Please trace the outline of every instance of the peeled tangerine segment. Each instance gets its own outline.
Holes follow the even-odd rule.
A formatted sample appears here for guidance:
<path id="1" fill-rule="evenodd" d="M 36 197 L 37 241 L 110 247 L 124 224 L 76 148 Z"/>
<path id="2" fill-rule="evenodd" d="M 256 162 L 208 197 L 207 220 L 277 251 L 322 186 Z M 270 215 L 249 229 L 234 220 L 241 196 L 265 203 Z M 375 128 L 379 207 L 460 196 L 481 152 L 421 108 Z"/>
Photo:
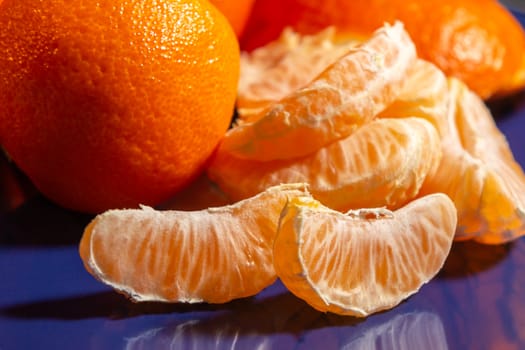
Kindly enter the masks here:
<path id="1" fill-rule="evenodd" d="M 498 244 L 514 240 L 525 235 L 525 175 L 520 165 L 516 162 L 505 137 L 497 127 L 490 112 L 482 100 L 457 79 L 449 78 L 449 112 L 437 123 L 441 123 L 443 157 L 437 172 L 427 178 L 422 188 L 422 193 L 443 192 L 450 196 L 458 209 L 458 227 L 456 239 L 460 240 L 473 239 L 484 244 Z"/>
<path id="2" fill-rule="evenodd" d="M 271 105 L 261 112 L 262 116 L 252 123 L 243 123 L 229 130 L 219 148 L 219 152 L 226 152 L 240 158 L 265 161 L 276 159 L 285 159 L 307 155 L 336 140 L 348 136 L 360 125 L 369 121 L 394 100 L 403 84 L 407 70 L 416 62 L 417 57 L 415 47 L 400 21 L 393 25 L 386 25 L 374 33 L 370 39 L 349 52 L 324 70 L 310 83 Z"/>
<path id="3" fill-rule="evenodd" d="M 441 159 L 440 138 L 434 126 L 429 122 L 421 118 L 405 118 L 393 119 L 383 118 L 374 120 L 360 127 L 351 135 L 326 146 L 307 156 L 295 159 L 263 162 L 245 160 L 223 153 L 218 153 L 208 169 L 209 177 L 218 184 L 222 190 L 234 200 L 250 197 L 268 187 L 283 183 L 307 182 L 312 195 L 331 208 L 342 211 L 354 208 L 382 206 L 393 208 L 401 206 L 417 195 L 426 177 L 434 172 Z"/>
<path id="4" fill-rule="evenodd" d="M 452 245 L 457 219 L 455 206 L 446 194 L 436 193 L 415 200 L 395 211 L 379 208 L 354 210 L 344 214 L 326 207 L 313 198 L 301 197 L 292 198 L 283 211 L 274 247 L 274 263 L 277 274 L 287 288 L 319 311 L 362 317 L 393 307 L 414 293 L 438 273 L 444 263 Z"/>
<path id="5" fill-rule="evenodd" d="M 280 214 L 286 203 L 292 197 L 309 195 L 304 184 L 290 184 L 273 187 L 253 197 L 232 205 L 196 211 L 158 211 L 148 207 L 124 210 L 111 210 L 99 215 L 88 225 L 80 242 L 80 254 L 87 270 L 97 278 L 136 301 L 195 302 L 223 303 L 233 299 L 254 295 L 272 283 L 276 278 L 272 255 L 272 247 Z"/>
<path id="6" fill-rule="evenodd" d="M 346 54 L 363 40 L 356 37 L 346 37 L 342 39 L 336 38 L 336 27 L 329 27 L 315 34 L 309 35 L 304 35 L 294 31 L 289 27 L 284 29 L 280 37 L 276 40 L 251 52 L 241 52 L 240 77 L 238 87 L 238 93 L 236 105 L 238 114 L 237 123 L 250 122 L 256 121 L 264 115 L 259 112 L 272 103 L 284 98 L 292 92 L 301 88 L 308 84 L 329 66 Z"/>

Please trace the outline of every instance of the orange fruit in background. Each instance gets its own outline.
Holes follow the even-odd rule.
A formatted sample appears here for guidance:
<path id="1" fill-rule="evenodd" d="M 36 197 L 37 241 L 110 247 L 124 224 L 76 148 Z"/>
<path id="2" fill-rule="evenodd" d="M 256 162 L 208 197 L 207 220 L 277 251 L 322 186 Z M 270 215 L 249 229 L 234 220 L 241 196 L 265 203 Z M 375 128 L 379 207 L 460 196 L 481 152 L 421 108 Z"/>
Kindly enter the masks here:
<path id="1" fill-rule="evenodd" d="M 67 208 L 94 213 L 117 207 L 136 207 L 139 203 L 153 205 L 165 200 L 184 187 L 202 171 L 215 148 L 229 126 L 233 111 L 239 72 L 239 49 L 237 39 L 225 17 L 207 1 L 189 0 L 138 1 L 132 0 L 80 1 L 48 0 L 4 0 L 0 6 L 0 86 L 0 143 L 14 161 L 46 196 Z"/>
<path id="2" fill-rule="evenodd" d="M 252 116 L 249 123 L 242 123 L 230 130 L 219 148 L 240 158 L 263 160 L 284 159 L 307 155 L 335 140 L 348 136 L 359 126 L 369 121 L 394 100 L 404 81 L 406 74 L 417 58 L 414 46 L 402 24 L 398 22 L 391 26 L 386 25 L 377 30 L 368 40 L 353 48 L 330 64 L 311 81 L 288 94 L 278 101 L 271 103 L 256 116 Z M 285 74 L 292 81 L 293 73 L 289 74 Z M 275 46 L 269 46 L 268 51 L 274 50 Z M 250 72 L 242 71 L 241 76 Z M 303 57 L 295 57 L 297 61 Z"/>
<path id="3" fill-rule="evenodd" d="M 421 118 L 407 118 L 396 119 L 376 119 L 359 127 L 352 135 L 332 143 L 307 156 L 282 160 L 264 161 L 240 159 L 225 151 L 218 150 L 207 171 L 210 178 L 233 200 L 238 200 L 252 196 L 268 187 L 282 183 L 299 182 L 309 183 L 310 192 L 325 205 L 341 211 L 364 207 L 387 206 L 391 208 L 399 207 L 417 195 L 426 177 L 435 172 L 441 158 L 440 138 L 434 126 Z M 283 148 L 289 147 L 286 142 L 276 141 Z"/>
<path id="4" fill-rule="evenodd" d="M 87 270 L 95 277 L 136 301 L 197 302 L 222 303 L 238 298 L 254 295 L 275 281 L 276 276 L 273 264 L 272 247 L 280 215 L 287 201 L 294 197 L 307 195 L 305 184 L 290 184 L 271 188 L 253 197 L 232 205 L 195 211 L 158 211 L 146 206 L 140 209 L 110 210 L 97 216 L 86 228 L 79 247 L 80 255 Z"/>
<path id="5" fill-rule="evenodd" d="M 486 0 L 448 0 L 444 1 L 408 0 L 389 1 L 385 0 L 328 0 L 324 1 L 310 0 L 258 0 L 255 4 L 249 21 L 241 41 L 241 47 L 246 50 L 252 50 L 277 38 L 286 26 L 290 26 L 301 33 L 312 34 L 333 24 L 342 33 L 350 33 L 368 35 L 385 22 L 392 22 L 397 19 L 403 21 L 417 48 L 419 56 L 434 63 L 448 75 L 458 77 L 483 98 L 488 98 L 494 95 L 509 93 L 525 85 L 525 34 L 518 21 L 498 1 Z"/>
<path id="6" fill-rule="evenodd" d="M 302 197 L 292 198 L 283 211 L 274 245 L 274 262 L 276 273 L 289 290 L 319 311 L 364 317 L 372 313 L 391 308 L 414 293 L 439 272 L 447 257 L 452 244 L 456 226 L 456 210 L 451 200 L 445 194 L 434 194 L 414 200 L 395 212 L 382 208 L 359 209 L 345 214 L 328 208 L 312 198 Z"/>
<path id="7" fill-rule="evenodd" d="M 229 21 L 237 36 L 240 37 L 243 32 L 252 9 L 255 0 L 209 0 L 212 4 L 216 6 L 225 16 Z"/>

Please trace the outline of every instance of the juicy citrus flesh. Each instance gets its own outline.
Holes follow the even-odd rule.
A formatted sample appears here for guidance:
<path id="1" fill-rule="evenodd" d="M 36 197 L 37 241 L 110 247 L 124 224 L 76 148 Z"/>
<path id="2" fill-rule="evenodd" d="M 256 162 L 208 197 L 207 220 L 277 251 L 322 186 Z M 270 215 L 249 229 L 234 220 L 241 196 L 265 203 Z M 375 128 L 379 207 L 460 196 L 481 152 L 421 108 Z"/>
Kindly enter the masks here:
<path id="1" fill-rule="evenodd" d="M 394 100 L 365 123 L 356 127 L 356 131 L 347 138 L 335 141 L 306 156 L 280 160 L 265 161 L 244 159 L 221 147 L 207 172 L 234 201 L 247 197 L 269 186 L 288 181 L 302 181 L 310 183 L 313 195 L 326 205 L 337 210 L 365 207 L 384 206 L 394 209 L 415 197 L 436 192 L 447 193 L 456 205 L 458 212 L 457 240 L 474 239 L 480 243 L 497 244 L 514 240 L 524 235 L 525 220 L 524 209 L 525 177 L 522 169 L 516 161 L 504 136 L 497 128 L 490 112 L 480 97 L 456 78 L 448 77 L 435 65 L 417 56 L 407 71 Z M 393 185 L 408 158 L 400 156 L 388 166 L 381 167 L 377 161 L 377 153 L 388 154 L 389 137 L 368 135 L 367 147 L 356 141 L 352 143 L 348 140 L 377 119 L 393 119 L 420 118 L 432 123 L 440 137 L 439 145 L 432 136 L 425 147 L 430 157 L 438 161 L 431 170 L 421 172 L 418 177 L 424 181 L 403 182 Z M 288 139 L 274 139 L 273 149 L 289 149 Z M 311 139 L 306 133 L 301 143 L 309 143 Z M 386 188 L 392 189 L 399 185 L 399 191 L 386 192 Z M 312 92 L 310 104 L 317 102 Z M 271 56 L 271 44 L 265 53 Z M 358 164 L 362 166 L 349 167 L 345 164 Z M 357 160 L 346 163 L 340 159 Z M 384 147 L 374 144 L 384 142 Z M 418 185 L 402 187 L 409 183 Z M 383 187 L 389 181 L 392 186 Z M 292 76 L 301 74 L 296 71 Z"/>
<path id="2" fill-rule="evenodd" d="M 331 208 L 343 211 L 354 208 L 381 206 L 393 208 L 399 207 L 417 195 L 426 177 L 434 172 L 441 159 L 440 137 L 432 124 L 421 118 L 407 118 L 393 119 L 384 118 L 374 120 L 361 126 L 351 135 L 322 148 L 309 156 L 287 160 L 279 160 L 264 162 L 240 159 L 219 151 L 208 169 L 209 177 L 235 201 L 252 196 L 268 187 L 281 183 L 298 182 L 307 182 L 313 196 Z"/>
<path id="3" fill-rule="evenodd" d="M 360 38 L 350 38 L 338 39 L 335 35 L 335 27 L 330 27 L 316 34 L 308 35 L 301 35 L 288 28 L 284 30 L 279 39 L 251 52 L 242 51 L 241 55 L 240 68 L 240 76 L 236 106 L 238 115 L 236 123 L 253 122 L 264 116 L 260 112 L 271 103 L 281 100 L 294 91 L 307 85 L 326 69 L 330 65 L 346 54 L 364 40 Z"/>
<path id="4" fill-rule="evenodd" d="M 273 187 L 253 197 L 232 205 L 195 211 L 157 210 L 146 206 L 140 209 L 110 210 L 97 216 L 86 228 L 80 244 L 80 255 L 88 271 L 98 279 L 135 301 L 194 302 L 220 303 L 256 294 L 276 280 L 273 264 L 272 246 L 281 212 L 289 198 L 308 194 L 305 184 L 291 184 Z"/>
<path id="5" fill-rule="evenodd" d="M 290 26 L 295 30 L 304 34 L 311 34 L 330 26 L 335 26 L 339 33 L 350 33 L 354 35 L 369 35 L 384 23 L 399 20 L 404 22 L 418 50 L 420 57 L 435 64 L 449 76 L 454 76 L 466 82 L 469 87 L 484 99 L 494 96 L 508 94 L 523 88 L 525 81 L 525 33 L 520 24 L 505 7 L 497 1 L 457 0 L 450 0 L 439 2 L 421 0 L 397 1 L 373 0 L 329 0 L 320 2 L 315 0 L 262 0 L 255 3 L 252 15 L 241 41 L 241 45 L 244 50 L 252 50 L 276 39 L 284 28 Z"/>
<path id="6" fill-rule="evenodd" d="M 418 59 L 407 74 L 405 78 L 405 82 L 396 100 L 377 115 L 378 118 L 402 118 L 409 116 L 422 118 L 432 123 L 436 128 L 441 137 L 447 134 L 448 130 L 448 126 L 445 121 L 445 117 L 449 111 L 449 102 L 450 98 L 448 80 L 444 73 L 435 65 L 423 59 Z"/>
<path id="7" fill-rule="evenodd" d="M 350 51 L 328 67 L 310 83 L 264 109 L 258 119 L 251 123 L 243 123 L 230 130 L 219 146 L 224 152 L 228 152 L 240 158 L 263 160 L 284 159 L 306 155 L 331 142 L 349 135 L 356 130 L 357 126 L 367 122 L 394 100 L 409 67 L 415 62 L 417 57 L 414 46 L 400 21 L 391 26 L 387 25 L 377 30 L 371 38 Z M 283 148 L 283 143 L 288 146 Z"/>
<path id="8" fill-rule="evenodd" d="M 41 192 L 61 205 L 71 209 L 90 212 L 99 212 L 109 208 L 136 207 L 140 204 L 155 205 L 171 196 L 185 186 L 203 170 L 208 159 L 229 126 L 233 112 L 239 72 L 239 49 L 236 37 L 223 15 L 207 2 L 187 0 L 139 1 L 120 0 L 111 2 L 53 0 L 49 1 L 5 0 L 0 5 L 0 106 L 0 143 L 14 161 L 31 179 Z"/>
<path id="9" fill-rule="evenodd" d="M 281 217 L 277 236 L 274 245 L 274 264 L 278 276 L 290 291 L 319 311 L 362 317 L 393 307 L 417 291 L 441 270 L 452 244 L 457 220 L 455 205 L 446 195 L 438 193 L 417 199 L 394 212 L 381 207 L 351 211 L 345 214 L 326 207 L 313 198 L 297 197 L 290 200 Z"/>
<path id="10" fill-rule="evenodd" d="M 490 112 L 481 99 L 462 82 L 454 78 L 448 78 L 433 64 L 420 60 L 407 77 L 406 83 L 397 101 L 383 111 L 378 117 L 390 117 L 409 114 L 424 118 L 432 123 L 441 135 L 442 159 L 437 171 L 426 179 L 422 187 L 422 194 L 437 192 L 446 193 L 454 202 L 458 211 L 458 226 L 456 240 L 473 239 L 482 243 L 497 244 L 513 240 L 525 234 L 525 176 L 522 169 L 515 159 L 505 137 L 497 127 Z"/>
<path id="11" fill-rule="evenodd" d="M 451 197 L 457 206 L 459 218 L 457 239 L 470 239 L 489 244 L 497 244 L 513 240 L 525 234 L 525 175 L 521 167 L 515 160 L 505 137 L 498 129 L 488 109 L 479 97 L 469 90 L 465 84 L 451 77 L 448 81 L 451 96 L 450 107 L 442 128 L 448 132 L 444 135 L 442 163 L 435 175 L 428 178 L 423 186 L 423 192 L 443 191 Z M 450 177 L 451 171 L 455 172 L 456 176 Z"/>

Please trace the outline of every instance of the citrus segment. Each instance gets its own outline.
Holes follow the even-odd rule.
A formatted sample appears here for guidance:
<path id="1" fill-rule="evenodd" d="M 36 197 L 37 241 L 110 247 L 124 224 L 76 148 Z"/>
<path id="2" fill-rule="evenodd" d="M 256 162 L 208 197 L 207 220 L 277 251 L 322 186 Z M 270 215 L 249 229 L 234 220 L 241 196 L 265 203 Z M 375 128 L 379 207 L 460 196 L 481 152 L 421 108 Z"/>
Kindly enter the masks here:
<path id="1" fill-rule="evenodd" d="M 369 121 L 395 99 L 403 83 L 407 71 L 415 62 L 417 57 L 413 43 L 399 21 L 392 26 L 386 25 L 375 32 L 372 37 L 329 66 L 309 84 L 263 110 L 263 115 L 252 123 L 243 123 L 229 130 L 220 145 L 221 152 L 228 152 L 240 158 L 263 160 L 284 159 L 303 156 L 313 152 L 335 140 L 348 136 L 360 125 Z"/>
<path id="2" fill-rule="evenodd" d="M 393 307 L 417 291 L 441 269 L 448 254 L 453 240 L 457 219 L 455 206 L 445 194 L 433 194 L 413 201 L 396 211 L 378 208 L 356 210 L 343 214 L 328 208 L 312 198 L 298 197 L 291 200 L 284 209 L 274 247 L 274 263 L 277 274 L 287 288 L 319 311 L 363 317 Z"/>
<path id="3" fill-rule="evenodd" d="M 445 135 L 448 129 L 446 123 L 446 118 L 449 108 L 449 90 L 447 78 L 442 71 L 433 64 L 422 59 L 418 59 L 408 72 L 405 78 L 405 82 L 396 100 L 379 113 L 377 117 L 382 118 L 386 117 L 390 118 L 418 117 L 424 118 L 433 124 L 441 135 Z"/>
<path id="4" fill-rule="evenodd" d="M 301 35 L 287 27 L 278 39 L 249 53 L 241 52 L 240 69 L 240 76 L 236 106 L 238 114 L 237 123 L 252 122 L 264 116 L 259 112 L 270 104 L 284 98 L 293 92 L 307 85 L 330 65 L 346 54 L 361 42 L 356 38 L 347 38 L 343 40 L 335 40 L 335 27 L 330 27 L 312 35 Z"/>
<path id="5" fill-rule="evenodd" d="M 449 80 L 449 109 L 442 124 L 445 131 L 442 142 L 443 156 L 437 172 L 427 178 L 422 188 L 422 193 L 443 192 L 449 195 L 458 208 L 458 226 L 457 239 L 474 239 L 482 243 L 495 244 L 510 241 L 525 234 L 525 173 L 515 160 L 505 137 L 498 129 L 489 111 L 481 99 L 459 80 L 453 78 Z"/>
<path id="6" fill-rule="evenodd" d="M 310 155 L 299 158 L 264 162 L 237 158 L 225 152 L 218 152 L 208 169 L 209 178 L 217 183 L 222 190 L 234 200 L 250 197 L 268 187 L 282 183 L 299 182 L 308 183 L 312 194 L 327 206 L 339 210 L 346 210 L 352 208 L 382 206 L 397 207 L 414 197 L 419 191 L 426 176 L 434 172 L 441 159 L 440 138 L 434 126 L 422 118 L 409 118 L 391 119 L 385 118 L 374 120 L 361 126 L 351 135 L 322 148 Z M 281 144 L 282 149 L 289 146 Z"/>
<path id="7" fill-rule="evenodd" d="M 124 210 L 111 210 L 97 216 L 87 227 L 81 240 L 79 250 L 86 269 L 97 278 L 136 301 L 202 302 L 219 303 L 256 294 L 274 281 L 276 277 L 273 265 L 272 246 L 280 214 L 287 201 L 292 197 L 307 194 L 304 184 L 276 186 L 253 197 L 232 205 L 196 211 L 158 211 L 148 207 Z"/>

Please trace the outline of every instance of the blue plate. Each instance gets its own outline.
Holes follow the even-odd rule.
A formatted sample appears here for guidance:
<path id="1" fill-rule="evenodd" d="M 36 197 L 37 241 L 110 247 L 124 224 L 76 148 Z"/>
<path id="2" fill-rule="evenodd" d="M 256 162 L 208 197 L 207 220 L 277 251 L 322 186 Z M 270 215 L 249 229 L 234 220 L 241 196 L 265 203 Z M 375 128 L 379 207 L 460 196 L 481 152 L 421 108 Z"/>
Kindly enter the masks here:
<path id="1" fill-rule="evenodd" d="M 77 251 L 78 242 L 85 226 L 92 217 L 61 209 L 33 192 L 29 186 L 23 187 L 8 200 L 5 192 L 0 207 L 4 209 L 0 215 L 0 350 L 21 349 L 293 349 L 525 349 L 525 238 L 500 246 L 486 246 L 468 242 L 455 244 L 442 272 L 413 296 L 394 309 L 362 319 L 319 313 L 292 295 L 278 282 L 255 297 L 239 300 L 222 305 L 171 305 L 152 303 L 134 304 L 97 281 L 85 271 Z M 497 123 L 507 138 L 518 162 L 525 168 L 525 98 L 519 97 L 493 106 Z M 8 170 L 24 183 L 24 179 L 2 161 L 0 181 L 10 181 Z M 24 191 L 29 199 L 12 211 L 7 209 Z"/>

